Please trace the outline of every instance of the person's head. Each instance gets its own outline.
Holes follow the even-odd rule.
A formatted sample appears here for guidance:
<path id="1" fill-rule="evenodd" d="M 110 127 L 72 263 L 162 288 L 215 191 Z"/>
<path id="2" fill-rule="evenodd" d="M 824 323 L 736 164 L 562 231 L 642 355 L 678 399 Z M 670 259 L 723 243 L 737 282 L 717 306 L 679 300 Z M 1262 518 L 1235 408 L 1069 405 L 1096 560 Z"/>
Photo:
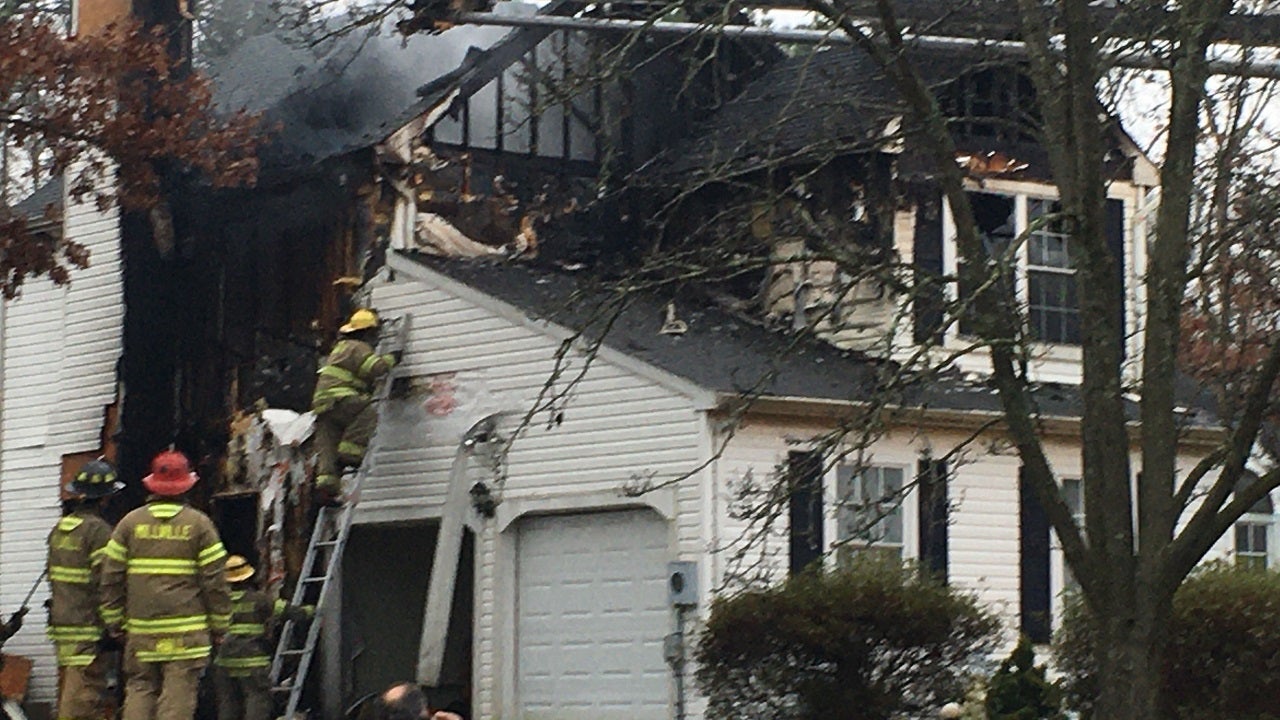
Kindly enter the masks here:
<path id="1" fill-rule="evenodd" d="M 429 720 L 431 712 L 426 695 L 418 685 L 408 682 L 402 682 L 391 686 L 379 697 L 382 710 L 379 720 Z"/>
<path id="2" fill-rule="evenodd" d="M 256 570 L 242 555 L 231 555 L 226 559 L 224 571 L 227 582 L 231 585 L 238 587 L 248 585 L 255 574 Z"/>
<path id="3" fill-rule="evenodd" d="M 189 459 L 181 452 L 170 450 L 161 452 L 153 459 L 150 474 L 143 478 L 143 483 L 147 490 L 155 495 L 169 497 L 179 497 L 192 488 L 198 480 L 198 476 L 192 469 Z"/>
<path id="4" fill-rule="evenodd" d="M 376 338 L 380 324 L 380 320 L 375 310 L 362 308 L 354 311 L 347 322 L 338 330 L 341 334 L 347 337 L 367 341 Z"/>
<path id="5" fill-rule="evenodd" d="M 116 470 L 108 461 L 101 457 L 84 464 L 78 471 L 74 478 L 65 486 L 65 490 L 75 496 L 70 503 L 71 510 L 100 510 L 110 498 L 124 488 L 124 483 L 119 481 Z"/>

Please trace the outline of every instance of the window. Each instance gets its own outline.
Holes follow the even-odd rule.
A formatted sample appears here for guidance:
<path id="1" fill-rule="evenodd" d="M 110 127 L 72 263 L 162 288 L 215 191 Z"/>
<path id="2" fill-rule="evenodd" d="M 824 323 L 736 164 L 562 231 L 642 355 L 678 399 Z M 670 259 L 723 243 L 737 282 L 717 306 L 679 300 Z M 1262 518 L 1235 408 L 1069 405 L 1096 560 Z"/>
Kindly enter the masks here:
<path id="1" fill-rule="evenodd" d="M 1062 498 L 1070 510 L 1075 522 L 1083 534 L 1085 521 L 1083 488 L 1081 479 L 1068 478 L 1061 481 L 1061 488 Z M 1064 558 L 1062 565 L 1063 569 L 1063 589 L 1067 591 L 1075 591 L 1079 590 L 1079 584 Z"/>
<path id="2" fill-rule="evenodd" d="M 852 553 L 874 548 L 901 557 L 903 544 L 903 520 L 902 501 L 904 472 L 901 468 L 877 466 L 859 468 L 842 464 L 837 471 L 838 512 L 837 517 L 837 541 L 840 545 L 839 555 L 846 558 Z"/>
<path id="3" fill-rule="evenodd" d="M 1264 570 L 1269 566 L 1268 557 L 1268 538 L 1270 522 L 1243 521 L 1236 524 L 1236 558 L 1238 564 Z"/>
<path id="4" fill-rule="evenodd" d="M 988 269 L 982 276 L 989 277 L 996 271 L 997 265 L 1007 253 L 1010 245 L 1017 234 L 1017 218 L 1015 198 L 1007 196 L 977 192 L 969 194 L 976 222 L 982 241 Z M 960 318 L 959 329 L 961 333 L 970 334 L 975 331 L 972 315 L 966 314 Z M 962 280 L 959 290 L 961 298 L 972 298 L 979 289 Z M 1008 293 L 1010 278 L 1007 273 L 1003 273 L 997 288 L 997 292 Z M 957 260 L 957 273 L 963 277 L 968 260 L 962 258 Z"/>
<path id="5" fill-rule="evenodd" d="M 1019 195 L 972 191 L 969 196 L 983 244 L 984 260 L 991 272 L 982 274 L 988 279 L 998 272 L 997 281 L 984 280 L 980 286 L 965 278 L 952 291 L 951 299 L 971 299 L 983 285 L 1003 298 L 1011 298 L 1025 315 L 1028 335 L 1035 341 L 1059 345 L 1077 345 L 1081 344 L 1080 306 L 1076 275 L 1071 263 L 1071 239 L 1060 216 L 1061 208 L 1056 200 Z M 1118 200 L 1108 200 L 1105 227 L 1108 247 L 1118 261 L 1116 270 L 1124 275 L 1124 204 Z M 960 275 L 970 259 L 960 257 L 948 208 L 944 222 L 943 273 Z M 959 335 L 972 335 L 975 329 L 972 317 L 961 315 L 957 324 Z M 1018 237 L 1025 237 L 1025 242 L 1011 252 L 1010 245 Z"/>
<path id="6" fill-rule="evenodd" d="M 1061 220 L 1052 217 L 1060 211 L 1059 203 L 1034 198 L 1028 202 L 1028 214 L 1031 219 L 1031 230 L 1027 239 L 1027 293 L 1029 330 L 1033 339 L 1044 342 L 1071 344 L 1080 344 L 1079 302 L 1077 295 L 1075 273 L 1070 264 L 1070 239 L 1063 229 Z"/>
<path id="7" fill-rule="evenodd" d="M 1273 546 L 1271 535 L 1275 526 L 1274 507 L 1270 497 L 1264 497 L 1252 506 L 1247 514 L 1243 515 L 1235 526 L 1235 551 L 1237 564 L 1262 569 L 1270 568 L 1273 564 L 1270 559 Z"/>

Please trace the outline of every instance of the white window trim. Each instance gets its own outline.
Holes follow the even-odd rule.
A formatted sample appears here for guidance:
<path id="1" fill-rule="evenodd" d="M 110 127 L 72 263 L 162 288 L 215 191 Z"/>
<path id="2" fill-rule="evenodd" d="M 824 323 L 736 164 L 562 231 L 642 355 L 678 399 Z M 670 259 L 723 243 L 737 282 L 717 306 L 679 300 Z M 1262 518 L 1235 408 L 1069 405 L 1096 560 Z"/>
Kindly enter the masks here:
<path id="1" fill-rule="evenodd" d="M 902 560 L 914 560 L 919 558 L 918 536 L 918 498 L 915 480 L 917 458 L 895 457 L 870 455 L 864 464 L 868 467 L 895 469 L 902 471 L 904 487 L 908 488 L 901 498 L 902 535 L 901 556 Z M 829 511 L 825 512 L 823 532 L 829 566 L 836 562 L 836 551 L 841 545 L 839 541 L 839 506 L 841 501 L 838 483 L 839 466 L 855 464 L 850 462 L 834 463 L 824 475 L 824 505 Z M 872 543 L 869 547 L 900 547 L 881 543 Z M 849 543 L 850 547 L 857 547 L 856 543 Z"/>
<path id="2" fill-rule="evenodd" d="M 1113 182 L 1106 199 L 1122 201 L 1125 207 L 1125 296 L 1133 305 L 1126 309 L 1126 331 L 1136 337 L 1132 331 L 1138 326 L 1135 314 L 1141 307 L 1143 296 L 1134 296 L 1133 280 L 1145 267 L 1145 253 L 1134 249 L 1133 245 L 1144 240 L 1130 223 L 1134 200 L 1132 185 Z M 1032 346 L 1038 361 L 1032 366 L 1035 381 L 1078 382 L 1082 357 L 1081 347 L 1077 345 L 1035 342 Z M 1015 199 L 1015 222 L 1020 232 L 1026 228 L 1028 199 L 1059 200 L 1059 195 L 1052 185 L 1020 181 L 989 179 L 981 183 L 966 181 L 966 191 L 1008 196 Z M 954 219 L 949 204 L 942 198 L 942 254 L 944 274 L 954 277 L 958 267 L 958 252 Z M 961 371 L 985 373 L 990 371 L 990 355 L 987 349 L 979 348 L 955 360 Z M 1025 306 L 1027 298 L 1027 245 L 1024 241 L 1018 248 L 1015 288 L 1018 298 Z M 959 332 L 958 323 L 951 322 L 943 338 L 943 347 L 948 350 L 956 350 L 970 345 Z M 944 287 L 947 302 L 956 302 L 959 289 L 954 282 Z M 1140 348 L 1132 338 L 1128 350 L 1130 357 L 1140 357 Z"/>
<path id="3" fill-rule="evenodd" d="M 1280 519 L 1275 514 L 1251 513 L 1246 513 L 1232 525 L 1230 532 L 1233 551 L 1233 561 L 1240 556 L 1241 550 L 1238 544 L 1236 534 L 1236 527 L 1241 524 L 1262 525 L 1266 526 L 1266 539 L 1267 543 L 1266 556 L 1266 568 L 1273 570 L 1280 567 L 1280 548 L 1278 544 L 1280 540 Z"/>

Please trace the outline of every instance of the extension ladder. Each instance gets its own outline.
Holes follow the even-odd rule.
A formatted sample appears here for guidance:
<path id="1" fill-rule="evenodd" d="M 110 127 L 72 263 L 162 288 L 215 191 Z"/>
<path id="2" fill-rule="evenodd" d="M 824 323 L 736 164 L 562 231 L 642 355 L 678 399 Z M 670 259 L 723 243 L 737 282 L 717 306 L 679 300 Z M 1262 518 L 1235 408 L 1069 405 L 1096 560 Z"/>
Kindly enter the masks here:
<path id="1" fill-rule="evenodd" d="M 298 580 L 288 604 L 293 608 L 302 608 L 310 597 L 316 597 L 311 621 L 294 620 L 300 613 L 288 613 L 271 664 L 269 677 L 273 694 L 288 694 L 283 716 L 284 720 L 294 720 L 318 643 L 324 610 L 330 594 L 331 582 L 341 571 L 341 563 L 363 482 L 372 470 L 382 431 L 382 412 L 396 373 L 394 368 L 377 388 L 373 401 L 379 413 L 379 421 L 362 462 L 350 483 L 345 485 L 346 502 L 342 505 L 321 507 L 317 514 Z M 407 315 L 383 321 L 377 352 L 383 354 L 403 351 L 408 332 L 411 316 Z"/>

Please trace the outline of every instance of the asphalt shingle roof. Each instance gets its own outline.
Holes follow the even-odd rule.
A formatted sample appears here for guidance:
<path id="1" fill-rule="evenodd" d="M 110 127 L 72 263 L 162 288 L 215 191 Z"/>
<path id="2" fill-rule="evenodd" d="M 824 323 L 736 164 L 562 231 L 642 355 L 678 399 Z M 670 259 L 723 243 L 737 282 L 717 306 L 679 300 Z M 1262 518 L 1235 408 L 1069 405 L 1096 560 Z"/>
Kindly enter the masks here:
<path id="1" fill-rule="evenodd" d="M 620 313 L 602 312 L 617 296 L 591 282 L 584 274 L 548 269 L 517 261 L 463 260 L 403 251 L 400 255 L 528 313 L 532 317 L 583 332 L 586 337 L 597 338 L 604 332 L 604 345 L 712 391 L 727 394 L 751 393 L 766 397 L 837 401 L 863 401 L 876 392 L 886 363 L 864 354 L 841 350 L 819 340 L 771 329 L 695 297 L 665 297 L 649 292 L 632 292 Z M 967 378 L 956 372 L 949 372 L 905 390 L 898 400 L 904 407 L 992 413 L 1002 409 L 994 392 L 980 379 Z M 1077 386 L 1045 383 L 1035 387 L 1033 396 L 1042 417 L 1077 418 L 1081 413 L 1081 397 Z M 1217 425 L 1210 396 L 1185 377 L 1177 393 L 1189 412 L 1185 419 L 1193 426 L 1208 427 Z M 688 327 L 684 334 L 661 334 L 668 302 L 674 302 L 677 318 Z M 1137 405 L 1127 403 L 1129 418 L 1137 419 Z"/>

